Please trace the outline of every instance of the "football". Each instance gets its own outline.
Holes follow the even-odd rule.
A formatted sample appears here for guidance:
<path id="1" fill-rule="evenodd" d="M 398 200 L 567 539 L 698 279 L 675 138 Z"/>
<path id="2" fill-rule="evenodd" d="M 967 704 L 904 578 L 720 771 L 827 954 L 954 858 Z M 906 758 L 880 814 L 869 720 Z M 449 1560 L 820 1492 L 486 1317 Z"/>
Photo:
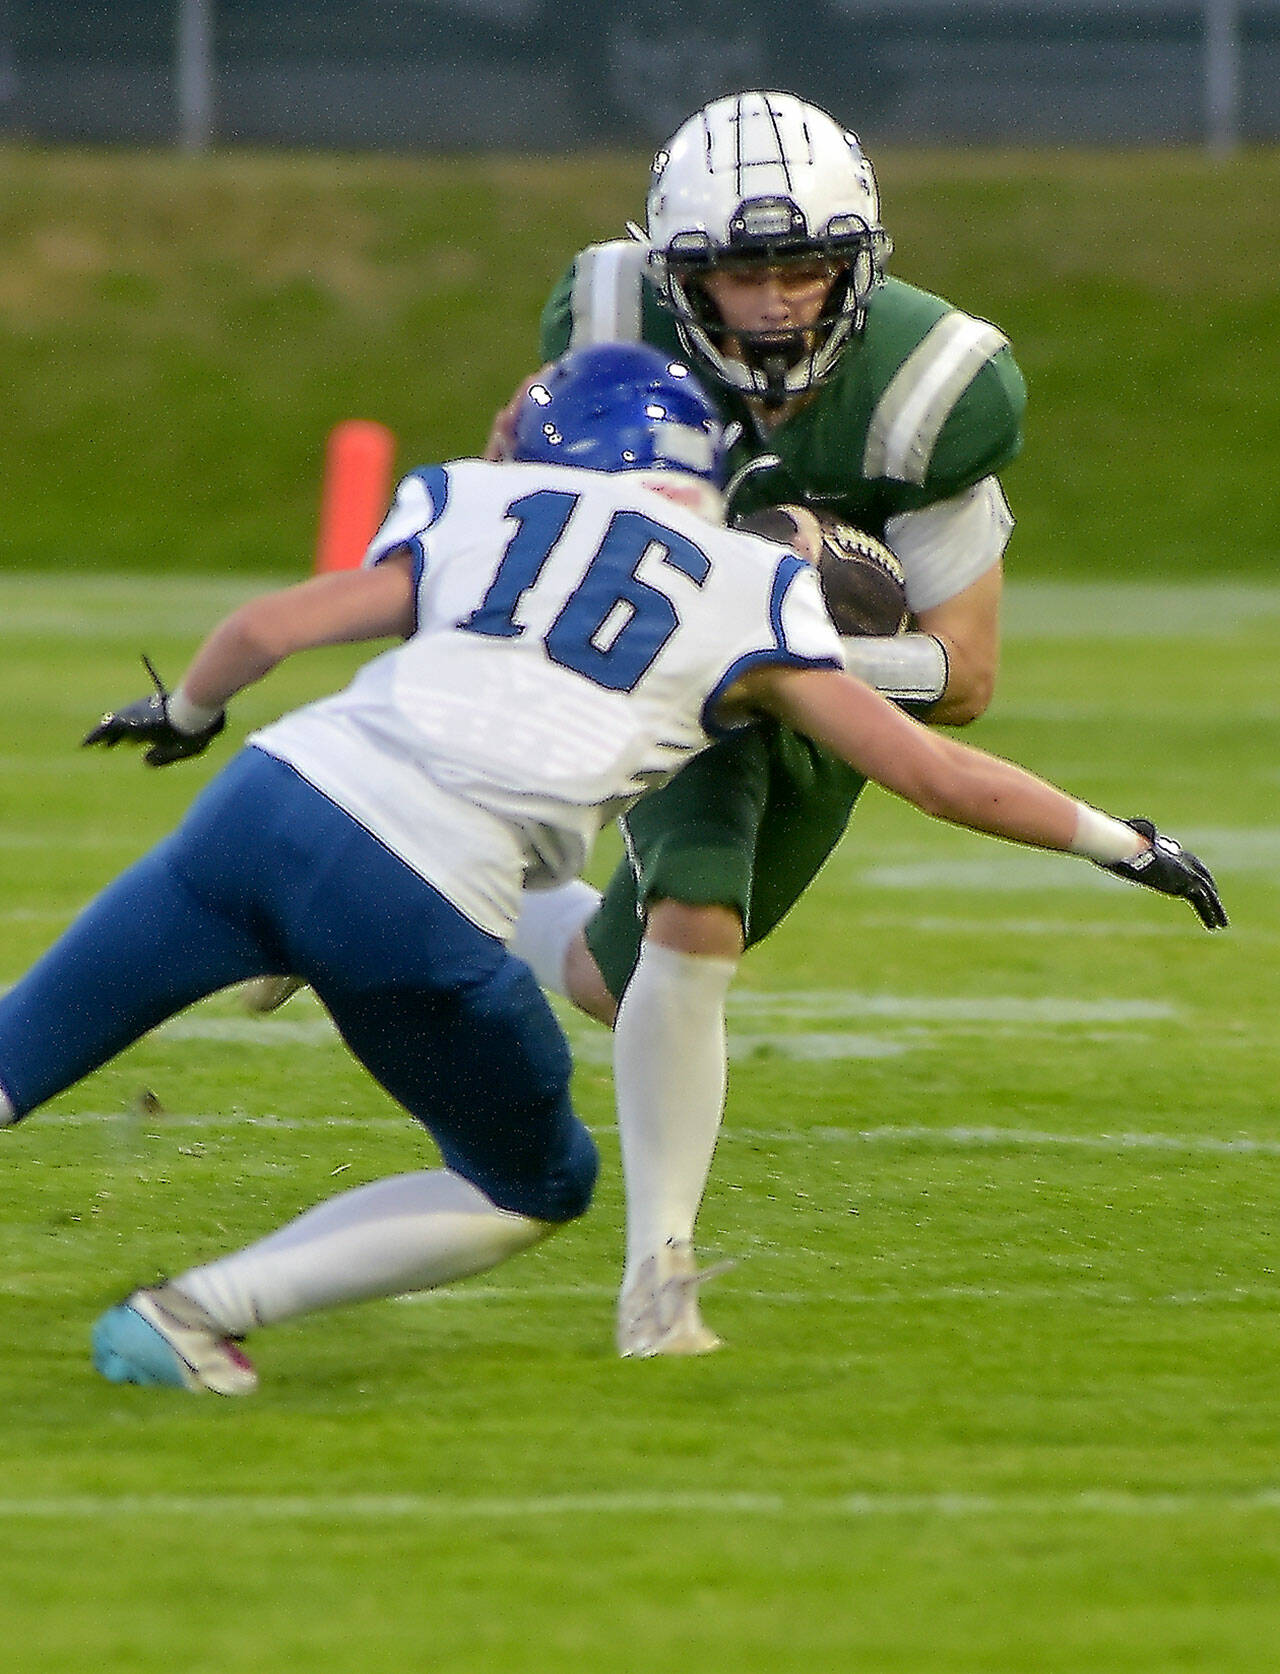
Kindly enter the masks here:
<path id="1" fill-rule="evenodd" d="M 734 526 L 792 547 L 815 563 L 827 608 L 837 631 L 844 637 L 896 635 L 908 625 L 909 615 L 903 572 L 897 558 L 884 543 L 849 524 L 807 509 L 782 506 L 761 509 L 736 519 Z M 812 531 L 815 522 L 821 540 L 815 558 Z"/>
<path id="2" fill-rule="evenodd" d="M 840 635 L 853 637 L 858 635 L 893 636 L 907 627 L 909 617 L 904 574 L 897 558 L 884 543 L 848 524 L 820 516 L 823 540 L 817 568 L 828 611 Z"/>

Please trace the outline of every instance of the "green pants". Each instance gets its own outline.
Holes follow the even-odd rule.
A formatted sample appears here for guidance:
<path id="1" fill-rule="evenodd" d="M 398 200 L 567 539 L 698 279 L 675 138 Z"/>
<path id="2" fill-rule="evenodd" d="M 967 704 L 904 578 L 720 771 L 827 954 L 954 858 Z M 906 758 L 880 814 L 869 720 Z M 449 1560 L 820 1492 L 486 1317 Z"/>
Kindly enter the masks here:
<path id="1" fill-rule="evenodd" d="M 726 905 L 741 915 L 748 947 L 766 937 L 801 896 L 841 837 L 865 780 L 846 764 L 802 738 L 771 723 L 747 727 L 692 759 L 667 785 L 643 797 L 624 819 L 627 855 L 612 875 L 599 908 L 587 927 L 587 942 L 611 993 L 620 998 L 638 957 L 647 902 L 665 898 L 689 905 Z"/>

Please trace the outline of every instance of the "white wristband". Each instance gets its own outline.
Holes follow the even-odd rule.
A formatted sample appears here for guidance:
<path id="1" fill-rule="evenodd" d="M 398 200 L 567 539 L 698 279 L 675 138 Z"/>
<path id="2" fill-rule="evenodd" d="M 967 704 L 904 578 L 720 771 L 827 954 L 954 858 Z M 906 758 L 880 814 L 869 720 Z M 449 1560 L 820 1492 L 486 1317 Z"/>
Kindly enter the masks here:
<path id="1" fill-rule="evenodd" d="M 847 671 L 864 681 L 886 696 L 900 701 L 935 702 L 944 695 L 948 678 L 948 659 L 942 643 L 934 636 L 918 632 L 910 632 L 892 636 L 841 637 L 841 646 Z"/>
<path id="2" fill-rule="evenodd" d="M 221 708 L 210 708 L 192 703 L 180 687 L 168 695 L 165 706 L 166 716 L 176 731 L 185 734 L 196 734 L 206 730 L 216 722 L 223 712 Z"/>
<path id="3" fill-rule="evenodd" d="M 1132 858 L 1146 846 L 1143 839 L 1133 828 L 1089 805 L 1077 802 L 1077 825 L 1075 834 L 1069 846 L 1070 852 L 1084 856 L 1101 865 L 1107 865 Z"/>

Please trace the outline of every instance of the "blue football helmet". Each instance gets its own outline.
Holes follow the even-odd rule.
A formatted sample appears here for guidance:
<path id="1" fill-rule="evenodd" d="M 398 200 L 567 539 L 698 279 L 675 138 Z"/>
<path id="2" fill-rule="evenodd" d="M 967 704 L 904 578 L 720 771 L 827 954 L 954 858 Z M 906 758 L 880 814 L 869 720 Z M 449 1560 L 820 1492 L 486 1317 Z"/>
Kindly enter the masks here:
<path id="1" fill-rule="evenodd" d="M 529 389 L 516 412 L 511 457 L 518 461 L 559 464 L 603 472 L 679 473 L 723 491 L 728 473 L 724 426 L 716 408 L 688 366 L 645 344 L 607 343 L 571 350 Z"/>

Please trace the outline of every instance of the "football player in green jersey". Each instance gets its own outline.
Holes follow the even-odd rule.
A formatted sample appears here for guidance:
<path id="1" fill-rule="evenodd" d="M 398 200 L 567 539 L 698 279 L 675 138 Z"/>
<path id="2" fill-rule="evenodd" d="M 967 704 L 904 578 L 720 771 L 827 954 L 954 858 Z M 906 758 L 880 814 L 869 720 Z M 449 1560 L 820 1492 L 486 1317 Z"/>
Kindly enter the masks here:
<path id="1" fill-rule="evenodd" d="M 850 669 L 936 724 L 963 725 L 987 708 L 996 676 L 1002 555 L 1013 524 L 996 475 L 1019 451 L 1025 387 L 1006 340 L 997 328 L 883 272 L 892 245 L 881 224 L 876 178 L 855 137 L 825 113 L 788 94 L 752 92 L 717 100 L 693 115 L 655 157 L 644 231 L 582 251 L 551 296 L 541 319 L 544 360 L 589 341 L 643 339 L 692 361 L 737 427 L 735 513 L 783 503 L 834 515 L 883 540 L 901 561 L 912 619 L 905 634 L 845 641 Z M 706 753 L 626 816 L 626 856 L 600 901 L 583 883 L 528 902 L 516 945 L 543 981 L 614 1027 L 615 1084 L 627 1199 L 627 1251 L 616 1331 L 622 1355 L 705 1352 L 718 1344 L 699 1314 L 691 1238 L 721 1121 L 726 1083 L 725 997 L 743 949 L 766 936 L 801 895 L 843 832 L 863 781 L 817 747 L 781 729 L 755 729 Z"/>

